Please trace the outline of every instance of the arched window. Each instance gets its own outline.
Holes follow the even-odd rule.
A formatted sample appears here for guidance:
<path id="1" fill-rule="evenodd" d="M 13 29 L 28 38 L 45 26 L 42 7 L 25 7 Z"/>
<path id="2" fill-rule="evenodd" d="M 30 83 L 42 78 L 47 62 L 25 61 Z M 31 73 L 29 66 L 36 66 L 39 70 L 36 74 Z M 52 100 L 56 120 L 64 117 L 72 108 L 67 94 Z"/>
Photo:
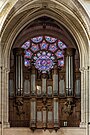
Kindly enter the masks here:
<path id="1" fill-rule="evenodd" d="M 65 126 L 72 127 L 79 126 L 80 118 L 80 73 L 77 69 L 78 55 L 76 48 L 71 47 L 73 48 L 68 47 L 68 45 L 64 43 L 58 38 L 51 35 L 41 35 L 33 37 L 32 37 L 17 48 L 17 47 L 12 48 L 11 55 L 11 67 L 9 80 L 9 94 L 10 100 L 9 104 L 10 108 L 9 107 L 10 113 L 9 117 L 10 125 L 13 127 L 29 127 L 33 130 L 38 129 L 55 129 L 56 131 L 61 127 L 67 127 Z"/>

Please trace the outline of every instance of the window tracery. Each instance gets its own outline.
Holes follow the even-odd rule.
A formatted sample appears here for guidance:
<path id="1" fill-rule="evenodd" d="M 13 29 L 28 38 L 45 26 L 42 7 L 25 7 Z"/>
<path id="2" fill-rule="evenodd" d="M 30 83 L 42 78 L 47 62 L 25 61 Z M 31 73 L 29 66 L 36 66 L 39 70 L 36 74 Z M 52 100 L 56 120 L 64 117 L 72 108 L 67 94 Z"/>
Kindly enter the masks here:
<path id="1" fill-rule="evenodd" d="M 64 65 L 64 54 L 63 56 L 64 52 L 63 49 L 67 48 L 67 46 L 61 41 L 56 38 L 49 36 L 40 36 L 32 38 L 31 39 L 31 40 L 25 42 L 22 46 L 22 48 L 26 49 L 25 50 L 24 61 L 25 66 L 30 68 L 31 64 L 34 64 L 36 69 L 37 69 L 43 73 L 49 72 L 51 68 L 52 69 L 53 69 L 55 64 L 57 63 L 58 67 L 63 67 Z"/>

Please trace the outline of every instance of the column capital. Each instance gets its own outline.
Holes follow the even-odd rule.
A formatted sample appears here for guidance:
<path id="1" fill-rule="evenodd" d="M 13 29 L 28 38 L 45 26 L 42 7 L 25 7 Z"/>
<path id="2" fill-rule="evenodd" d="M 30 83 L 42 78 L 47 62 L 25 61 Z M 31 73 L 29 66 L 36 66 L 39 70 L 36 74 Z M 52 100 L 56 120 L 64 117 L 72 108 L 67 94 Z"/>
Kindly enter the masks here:
<path id="1" fill-rule="evenodd" d="M 84 67 L 80 68 L 79 69 L 80 72 L 84 72 Z"/>
<path id="2" fill-rule="evenodd" d="M 4 71 L 7 73 L 11 72 L 10 71 L 10 69 L 6 67 L 4 67 L 3 70 Z"/>
<path id="3" fill-rule="evenodd" d="M 89 71 L 89 66 L 80 68 L 79 69 L 80 72 Z"/>
<path id="4" fill-rule="evenodd" d="M 0 70 L 3 72 L 5 72 L 9 73 L 10 72 L 10 68 L 4 66 L 0 66 Z"/>

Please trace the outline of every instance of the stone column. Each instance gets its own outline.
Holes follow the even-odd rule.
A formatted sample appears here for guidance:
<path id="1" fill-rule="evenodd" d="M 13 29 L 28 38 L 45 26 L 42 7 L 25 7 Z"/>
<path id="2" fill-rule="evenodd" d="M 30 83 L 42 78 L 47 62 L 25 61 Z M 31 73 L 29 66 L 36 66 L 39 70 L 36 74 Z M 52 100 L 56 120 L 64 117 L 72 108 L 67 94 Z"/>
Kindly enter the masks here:
<path id="1" fill-rule="evenodd" d="M 2 65 L 0 68 L 0 135 L 3 135 L 3 92 L 2 85 L 3 87 L 2 78 Z"/>
<path id="2" fill-rule="evenodd" d="M 24 58 L 24 49 L 22 48 L 14 48 L 13 50 L 15 62 L 15 93 L 16 91 L 15 95 L 18 96 L 22 96 L 23 94 L 23 72 Z"/>
<path id="3" fill-rule="evenodd" d="M 74 81 L 73 83 L 74 77 L 74 61 L 75 49 L 73 48 L 68 48 L 66 49 L 65 50 L 65 57 L 66 63 L 65 61 L 66 67 L 66 96 L 73 96 L 73 89 Z"/>
<path id="4" fill-rule="evenodd" d="M 57 66 L 55 66 L 53 74 L 53 94 L 57 96 L 58 94 L 58 71 Z"/>
<path id="5" fill-rule="evenodd" d="M 89 112 L 88 117 L 89 115 L 88 122 L 88 131 L 89 129 L 88 135 L 90 134 L 90 38 L 89 40 L 89 48 L 88 53 L 89 57 L 88 60 L 88 77 L 89 75 L 88 80 L 88 92 L 89 90 L 88 98 L 89 96 L 88 103 L 89 101 L 88 105 L 89 104 L 88 108 L 89 108 L 88 114 Z"/>
<path id="6" fill-rule="evenodd" d="M 80 127 L 85 127 L 86 126 L 85 123 L 86 125 L 85 118 L 85 79 L 84 68 L 80 68 L 81 76 L 81 118 Z"/>
<path id="7" fill-rule="evenodd" d="M 36 95 L 36 91 L 35 78 L 35 68 L 36 67 L 32 66 L 31 79 L 31 95 Z"/>
<path id="8" fill-rule="evenodd" d="M 3 103 L 2 102 L 3 100 L 2 91 L 3 93 L 2 88 L 2 52 L 1 43 L 1 39 L 0 41 L 0 135 L 3 135 Z"/>
<path id="9" fill-rule="evenodd" d="M 2 90 L 1 92 L 2 88 L 2 67 L 0 67 L 0 126 L 2 122 Z"/>
<path id="10" fill-rule="evenodd" d="M 89 130 L 89 134 L 88 135 L 90 134 L 90 66 L 88 67 L 89 79 L 88 77 L 89 82 L 88 89 L 89 87 L 88 91 L 89 89 L 89 96 L 88 94 L 89 100 L 88 98 L 89 102 L 89 115 L 88 113 L 89 119 L 88 117 L 89 121 L 88 119 Z M 90 63 L 90 58 L 89 61 Z M 90 53 L 89 52 L 89 54 L 90 54 Z M 90 65 L 90 64 L 89 63 L 89 65 Z"/>
<path id="11" fill-rule="evenodd" d="M 3 93 L 2 93 L 4 98 L 3 99 L 3 118 L 4 124 L 3 122 L 4 126 L 5 127 L 9 127 L 10 126 L 9 123 L 8 118 L 9 120 L 9 110 L 8 112 L 9 108 L 9 98 L 8 91 L 9 93 L 8 89 L 8 85 L 9 77 L 8 79 L 9 75 L 9 70 L 6 68 L 5 67 L 2 73 L 3 76 L 2 77 L 4 78 L 3 87 Z"/>
<path id="12" fill-rule="evenodd" d="M 2 102 L 1 100 L 2 104 L 1 102 L 2 105 L 2 109 L 1 107 L 2 111 L 2 124 L 4 128 L 5 118 L 5 111 L 6 107 L 5 109 L 6 103 L 6 98 L 5 100 L 6 95 L 6 91 L 5 86 L 6 82 L 5 73 L 5 68 L 3 67 L 1 72 L 3 73 L 1 73 L 2 75 L 1 79 L 2 77 L 1 82 L 1 86 L 2 84 L 1 89 L 2 93 L 1 91 L 2 99 L 1 97 Z"/>
<path id="13" fill-rule="evenodd" d="M 89 94 L 89 70 L 87 66 L 84 70 L 85 74 L 85 102 L 86 100 L 85 104 L 86 102 L 85 107 L 85 111 L 86 125 L 86 135 L 90 135 L 90 130 L 89 132 L 90 128 L 89 130 L 90 126 L 89 123 L 90 125 L 89 120 L 89 116 L 90 118 L 89 113 L 89 103 L 90 105 L 89 101 L 89 97 L 90 99 Z"/>

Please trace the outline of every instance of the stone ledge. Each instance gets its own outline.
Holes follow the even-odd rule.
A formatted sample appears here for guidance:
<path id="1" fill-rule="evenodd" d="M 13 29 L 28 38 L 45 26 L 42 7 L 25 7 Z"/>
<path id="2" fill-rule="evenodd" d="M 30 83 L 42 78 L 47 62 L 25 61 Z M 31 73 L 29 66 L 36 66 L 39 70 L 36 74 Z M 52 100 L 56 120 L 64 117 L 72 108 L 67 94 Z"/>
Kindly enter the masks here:
<path id="1" fill-rule="evenodd" d="M 56 132 L 53 130 L 47 130 L 45 131 L 41 129 L 42 130 L 38 129 L 40 130 L 36 130 L 33 132 L 28 128 L 18 128 L 14 127 L 16 128 L 6 128 L 3 130 L 4 134 L 5 135 L 39 135 L 37 134 L 42 135 L 52 135 L 50 134 L 55 135 L 85 135 L 85 129 L 81 129 L 80 127 L 76 128 L 78 127 L 73 128 L 75 127 L 71 128 L 73 127 L 67 128 L 69 127 L 61 128 Z"/>

